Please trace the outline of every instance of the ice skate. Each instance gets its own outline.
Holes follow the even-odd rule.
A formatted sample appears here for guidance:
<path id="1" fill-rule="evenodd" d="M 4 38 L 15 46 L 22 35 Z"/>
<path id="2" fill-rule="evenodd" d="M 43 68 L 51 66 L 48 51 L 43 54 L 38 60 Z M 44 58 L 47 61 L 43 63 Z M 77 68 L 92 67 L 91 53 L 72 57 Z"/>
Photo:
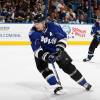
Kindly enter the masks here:
<path id="1" fill-rule="evenodd" d="M 84 61 L 82 62 L 86 62 L 92 60 L 88 58 L 86 58 L 82 60 Z"/>
<path id="2" fill-rule="evenodd" d="M 92 59 L 93 55 L 88 55 L 88 57 L 82 60 L 85 62 L 90 61 Z"/>
<path id="3" fill-rule="evenodd" d="M 93 85 L 88 84 L 88 86 L 86 88 L 87 91 L 90 91 L 92 86 Z"/>
<path id="4" fill-rule="evenodd" d="M 61 85 L 57 84 L 55 87 L 54 92 L 54 94 L 61 95 L 59 94 L 63 94 L 63 87 Z"/>
<path id="5" fill-rule="evenodd" d="M 84 89 L 85 87 L 86 91 L 90 91 L 92 86 L 93 85 L 91 85 L 88 83 L 87 82 L 84 86 Z"/>

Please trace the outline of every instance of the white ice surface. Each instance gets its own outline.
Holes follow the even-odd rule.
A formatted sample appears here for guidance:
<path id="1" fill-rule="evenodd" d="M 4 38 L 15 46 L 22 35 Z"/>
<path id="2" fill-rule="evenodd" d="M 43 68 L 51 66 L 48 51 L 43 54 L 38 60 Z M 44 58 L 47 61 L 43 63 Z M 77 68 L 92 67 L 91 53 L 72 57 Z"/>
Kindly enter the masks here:
<path id="1" fill-rule="evenodd" d="M 93 58 L 91 62 L 86 63 L 82 62 L 82 60 L 85 56 L 86 57 L 88 50 L 88 46 L 69 46 L 67 47 L 67 51 L 69 54 L 73 59 L 73 64 L 75 64 L 75 65 L 84 76 L 88 82 L 90 82 L 93 86 L 91 91 L 90 92 L 86 92 L 83 87 L 80 86 L 76 83 L 66 74 L 60 69 L 57 67 L 56 67 L 63 86 L 64 88 L 65 93 L 61 95 L 57 96 L 53 95 L 52 89 L 51 88 L 42 77 L 40 73 L 37 70 L 34 62 L 34 58 L 33 53 L 30 46 L 0 46 L 0 100 L 100 100 L 100 46 L 96 49 L 94 58 Z"/>

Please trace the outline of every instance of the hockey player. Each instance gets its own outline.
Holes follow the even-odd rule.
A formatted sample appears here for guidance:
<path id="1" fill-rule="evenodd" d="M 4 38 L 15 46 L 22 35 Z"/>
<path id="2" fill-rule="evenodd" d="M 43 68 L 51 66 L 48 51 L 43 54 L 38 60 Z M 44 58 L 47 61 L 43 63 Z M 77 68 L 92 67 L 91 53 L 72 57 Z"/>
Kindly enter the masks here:
<path id="1" fill-rule="evenodd" d="M 93 35 L 93 39 L 89 47 L 87 58 L 83 59 L 84 62 L 90 61 L 94 55 L 94 52 L 95 50 L 98 46 L 100 42 L 100 19 L 97 19 L 93 27 L 92 28 L 91 35 Z"/>
<path id="2" fill-rule="evenodd" d="M 30 33 L 29 35 L 30 41 L 33 43 L 31 44 L 34 54 L 37 68 L 47 82 L 53 87 L 55 95 L 56 94 L 57 94 L 62 90 L 62 86 L 59 84 L 58 83 L 55 76 L 53 72 L 48 66 L 49 63 L 53 63 L 56 62 L 61 69 L 66 73 L 76 82 L 80 85 L 82 86 L 88 91 L 90 90 L 91 86 L 85 79 L 82 75 L 76 68 L 72 63 L 72 59 L 70 57 L 66 52 L 65 50 L 66 46 L 66 40 L 67 36 L 65 32 L 62 30 L 61 26 L 55 23 L 51 22 L 47 22 L 41 21 L 43 22 L 36 22 L 32 28 Z"/>

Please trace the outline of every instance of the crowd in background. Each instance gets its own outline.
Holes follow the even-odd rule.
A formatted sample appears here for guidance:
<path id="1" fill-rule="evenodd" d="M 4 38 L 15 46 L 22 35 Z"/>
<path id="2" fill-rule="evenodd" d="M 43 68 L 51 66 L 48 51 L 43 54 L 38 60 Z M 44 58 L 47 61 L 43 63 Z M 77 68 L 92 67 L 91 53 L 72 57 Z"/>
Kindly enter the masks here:
<path id="1" fill-rule="evenodd" d="M 89 7 L 88 0 L 48 0 L 48 8 L 47 6 L 48 12 L 46 16 L 48 20 L 64 23 L 72 23 L 81 24 L 88 23 L 88 20 L 90 20 L 88 16 L 88 14 L 91 14 L 91 22 L 93 22 L 95 18 L 100 18 L 100 5 L 99 0 L 91 0 L 91 12 L 89 12 Z M 0 0 L 0 23 L 6 23 L 4 22 L 11 23 L 30 23 L 37 19 L 38 17 L 46 15 L 45 14 L 45 0 Z"/>

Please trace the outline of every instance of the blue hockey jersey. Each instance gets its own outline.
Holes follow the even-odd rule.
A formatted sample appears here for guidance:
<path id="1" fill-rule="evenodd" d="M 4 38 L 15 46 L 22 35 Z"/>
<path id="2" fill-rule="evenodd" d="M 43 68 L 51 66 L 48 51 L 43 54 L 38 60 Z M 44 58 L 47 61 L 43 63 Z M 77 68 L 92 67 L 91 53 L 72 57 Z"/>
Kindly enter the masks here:
<path id="1" fill-rule="evenodd" d="M 95 34 L 99 33 L 100 35 L 100 26 L 98 22 L 97 22 L 93 25 L 92 29 L 91 34 Z"/>
<path id="2" fill-rule="evenodd" d="M 56 46 L 57 42 L 65 38 L 67 38 L 67 34 L 62 30 L 61 26 L 55 23 L 51 22 L 47 22 L 46 24 L 47 28 L 43 31 L 42 32 L 36 31 L 36 29 L 34 27 L 32 28 L 30 33 L 29 36 L 30 39 L 32 43 L 31 45 L 34 52 L 40 48 L 44 51 L 46 52 L 55 53 L 56 51 Z"/>

